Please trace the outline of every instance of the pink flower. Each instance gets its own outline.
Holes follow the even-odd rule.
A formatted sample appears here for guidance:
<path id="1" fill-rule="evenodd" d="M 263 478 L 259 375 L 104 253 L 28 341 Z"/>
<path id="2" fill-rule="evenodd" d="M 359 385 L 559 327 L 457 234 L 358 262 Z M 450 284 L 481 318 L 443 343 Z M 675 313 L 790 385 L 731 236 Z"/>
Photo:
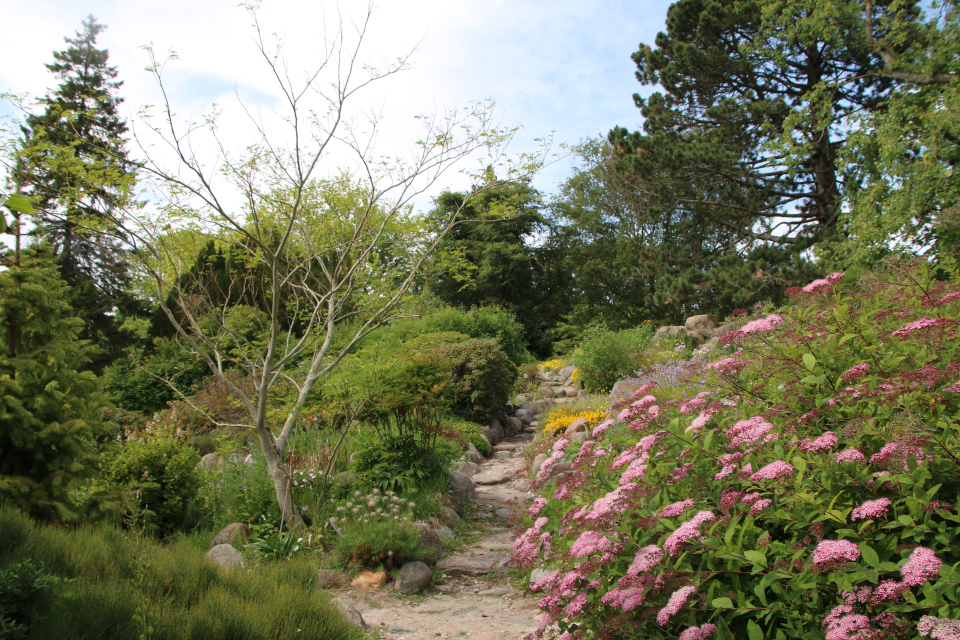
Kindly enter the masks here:
<path id="1" fill-rule="evenodd" d="M 836 455 L 835 460 L 836 463 L 854 462 L 861 462 L 866 459 L 863 453 L 855 448 L 847 448 Z"/>
<path id="2" fill-rule="evenodd" d="M 852 510 L 851 519 L 853 520 L 878 519 L 884 516 L 892 502 L 886 498 L 881 498 L 876 500 L 869 500 Z"/>
<path id="3" fill-rule="evenodd" d="M 875 606 L 884 602 L 893 601 L 898 600 L 909 587 L 906 583 L 893 580 L 883 580 L 873 592 L 870 602 L 871 606 Z"/>
<path id="4" fill-rule="evenodd" d="M 648 571 L 660 562 L 663 556 L 663 550 L 656 545 L 648 545 L 638 551 L 626 573 L 629 576 L 635 576 Z"/>
<path id="5" fill-rule="evenodd" d="M 920 447 L 898 442 L 893 442 L 885 445 L 881 451 L 870 457 L 870 463 L 881 465 L 887 467 L 901 468 L 906 472 L 910 471 L 908 462 L 911 455 L 917 458 L 918 464 L 923 462 L 925 457 L 933 462 L 933 454 L 925 454 L 924 450 Z"/>
<path id="6" fill-rule="evenodd" d="M 842 374 L 841 377 L 843 380 L 848 382 L 860 378 L 870 369 L 870 363 L 862 363 L 851 368 Z"/>
<path id="7" fill-rule="evenodd" d="M 812 559 L 815 564 L 819 564 L 827 562 L 849 561 L 854 562 L 858 560 L 860 556 L 860 551 L 858 546 L 854 543 L 847 540 L 822 540 L 815 549 L 813 553 Z"/>
<path id="8" fill-rule="evenodd" d="M 593 437 L 596 438 L 610 428 L 615 422 L 613 419 L 607 419 L 595 427 L 592 432 Z"/>
<path id="9" fill-rule="evenodd" d="M 658 517 L 675 517 L 681 515 L 686 511 L 694 506 L 694 501 L 691 499 L 681 501 L 672 503 L 661 508 L 657 514 Z"/>
<path id="10" fill-rule="evenodd" d="M 772 314 L 764 318 L 751 321 L 740 330 L 743 334 L 760 331 L 768 331 L 773 329 L 776 325 L 780 324 L 783 320 L 782 316 L 776 314 Z"/>
<path id="11" fill-rule="evenodd" d="M 709 411 L 702 411 L 691 423 L 685 430 L 685 433 L 693 432 L 694 433 L 698 433 L 709 421 L 712 417 L 713 413 Z"/>
<path id="12" fill-rule="evenodd" d="M 829 275 L 824 279 L 817 279 L 802 288 L 801 291 L 805 293 L 816 293 L 826 289 L 830 289 L 837 282 L 844 278 L 846 274 L 836 272 Z"/>
<path id="13" fill-rule="evenodd" d="M 838 442 L 837 436 L 831 431 L 811 440 L 802 442 L 798 448 L 802 451 L 810 453 L 828 450 L 834 447 Z"/>
<path id="14" fill-rule="evenodd" d="M 710 623 L 706 623 L 699 627 L 691 627 L 683 631 L 679 636 L 679 640 L 705 640 L 712 635 L 716 630 L 716 626 Z"/>
<path id="15" fill-rule="evenodd" d="M 755 516 L 757 515 L 772 504 L 772 499 L 761 499 L 754 503 L 749 511 L 749 515 Z"/>
<path id="16" fill-rule="evenodd" d="M 703 523 L 715 520 L 716 516 L 710 511 L 701 511 L 690 520 L 680 525 L 667 539 L 664 543 L 664 549 L 672 556 L 676 555 L 685 543 L 694 538 L 701 538 L 700 527 Z"/>
<path id="17" fill-rule="evenodd" d="M 544 507 L 548 504 L 548 500 L 542 497 L 537 497 L 533 502 L 531 506 L 528 510 L 528 515 L 532 518 L 538 516 Z"/>
<path id="18" fill-rule="evenodd" d="M 716 481 L 722 480 L 724 478 L 732 474 L 737 467 L 736 463 L 731 465 L 725 465 L 720 471 L 716 473 L 714 477 Z"/>
<path id="19" fill-rule="evenodd" d="M 938 306 L 942 305 L 947 302 L 960 299 L 960 292 L 954 292 L 945 296 L 939 300 L 936 304 Z"/>
<path id="20" fill-rule="evenodd" d="M 914 333 L 920 331 L 933 328 L 947 328 L 957 323 L 955 319 L 939 318 L 932 318 L 924 317 L 919 320 L 912 322 L 893 332 L 894 336 L 908 337 Z"/>
<path id="21" fill-rule="evenodd" d="M 726 436 L 730 441 L 727 446 L 728 451 L 758 442 L 774 428 L 774 426 L 759 416 L 739 421 L 726 432 Z"/>
<path id="22" fill-rule="evenodd" d="M 931 549 L 924 547 L 917 547 L 911 554 L 906 563 L 900 568 L 900 572 L 904 579 L 904 583 L 911 586 L 918 586 L 937 576 L 942 565 L 942 562 Z"/>
<path id="23" fill-rule="evenodd" d="M 960 393 L 960 380 L 952 385 L 944 389 L 943 391 L 951 393 Z"/>
<path id="24" fill-rule="evenodd" d="M 956 640 L 960 639 L 960 620 L 955 620 L 940 618 L 932 616 L 922 616 L 917 625 L 917 629 L 921 636 L 928 636 L 937 640 Z"/>
<path id="25" fill-rule="evenodd" d="M 600 532 L 588 530 L 582 533 L 575 543 L 570 548 L 570 554 L 576 557 L 582 558 L 600 552 L 604 553 L 604 560 L 607 561 L 622 550 L 623 545 L 619 542 L 613 542 L 607 536 Z"/>
<path id="26" fill-rule="evenodd" d="M 718 373 L 722 375 L 731 375 L 737 373 L 750 364 L 750 361 L 747 361 L 740 359 L 739 354 L 722 360 L 708 364 L 706 368 L 718 370 Z"/>
<path id="27" fill-rule="evenodd" d="M 683 606 L 685 606 L 690 597 L 696 590 L 696 586 L 688 585 L 676 590 L 670 597 L 667 604 L 658 613 L 657 620 L 660 625 L 665 625 L 672 617 L 678 613 Z"/>
<path id="28" fill-rule="evenodd" d="M 793 466 L 781 460 L 775 460 L 751 475 L 751 479 L 755 481 L 764 480 L 773 480 L 790 475 L 796 470 Z"/>
<path id="29" fill-rule="evenodd" d="M 555 452 L 563 452 L 570 441 L 566 438 L 562 438 L 562 439 L 558 441 L 553 445 L 552 450 Z"/>
<path id="30" fill-rule="evenodd" d="M 680 415 L 686 415 L 705 406 L 707 402 L 707 398 L 712 394 L 708 390 L 700 393 L 694 398 L 686 398 L 681 401 L 680 408 Z M 709 368 L 712 365 L 708 365 Z"/>
<path id="31" fill-rule="evenodd" d="M 850 614 L 842 617 L 831 627 L 825 637 L 828 640 L 878 640 L 881 636 L 879 632 L 870 633 L 870 620 L 868 616 L 861 614 Z"/>

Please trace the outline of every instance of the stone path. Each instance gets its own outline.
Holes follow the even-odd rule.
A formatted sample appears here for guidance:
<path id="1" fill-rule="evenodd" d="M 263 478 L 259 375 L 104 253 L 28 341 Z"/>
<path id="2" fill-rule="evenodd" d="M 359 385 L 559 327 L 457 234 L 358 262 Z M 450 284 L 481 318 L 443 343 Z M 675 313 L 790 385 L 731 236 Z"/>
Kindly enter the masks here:
<path id="1" fill-rule="evenodd" d="M 468 524 L 475 524 L 480 530 L 479 535 L 470 535 L 464 549 L 444 556 L 437 565 L 444 575 L 442 584 L 432 586 L 423 595 L 402 597 L 388 588 L 377 591 L 336 590 L 332 594 L 352 604 L 362 615 L 369 628 L 369 637 L 387 640 L 433 640 L 437 638 L 465 638 L 469 640 L 518 640 L 538 627 L 540 614 L 535 605 L 537 599 L 524 595 L 503 565 L 512 554 L 511 521 L 533 499 L 527 492 L 529 481 L 525 476 L 526 465 L 520 451 L 533 437 L 528 433 L 522 433 L 506 439 L 495 447 L 494 457 L 481 463 L 479 471 L 473 476 L 477 492 Z"/>

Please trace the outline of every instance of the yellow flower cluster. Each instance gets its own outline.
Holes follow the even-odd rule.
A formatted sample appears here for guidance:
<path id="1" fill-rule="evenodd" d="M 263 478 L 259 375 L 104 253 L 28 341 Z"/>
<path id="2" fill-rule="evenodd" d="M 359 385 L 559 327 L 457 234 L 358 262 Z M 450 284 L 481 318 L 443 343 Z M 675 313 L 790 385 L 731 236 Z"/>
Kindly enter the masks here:
<path id="1" fill-rule="evenodd" d="M 588 427 L 592 428 L 607 416 L 606 410 L 600 409 L 583 411 L 575 413 L 568 413 L 561 411 L 553 411 L 548 417 L 548 422 L 544 428 L 543 433 L 551 436 L 563 431 L 573 422 L 582 418 L 588 420 Z"/>
<path id="2" fill-rule="evenodd" d="M 538 365 L 541 372 L 551 371 L 556 370 L 562 369 L 565 365 L 564 361 L 559 358 L 555 358 L 544 362 Z"/>

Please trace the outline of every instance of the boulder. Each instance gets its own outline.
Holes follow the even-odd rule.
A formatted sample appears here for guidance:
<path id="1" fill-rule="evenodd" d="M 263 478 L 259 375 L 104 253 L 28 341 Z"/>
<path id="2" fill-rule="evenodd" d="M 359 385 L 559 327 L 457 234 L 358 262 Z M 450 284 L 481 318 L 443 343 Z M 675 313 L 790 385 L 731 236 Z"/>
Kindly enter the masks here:
<path id="1" fill-rule="evenodd" d="M 508 424 L 504 431 L 508 432 L 511 436 L 521 432 L 524 426 L 522 421 L 516 417 L 509 417 L 506 419 Z"/>
<path id="2" fill-rule="evenodd" d="M 455 537 L 455 535 L 451 528 L 447 526 L 438 526 L 435 530 L 438 535 L 441 539 L 441 541 L 452 541 Z"/>
<path id="3" fill-rule="evenodd" d="M 554 372 L 549 371 L 543 373 L 540 375 L 541 379 L 548 381 L 554 381 L 559 380 L 560 376 Z"/>
<path id="4" fill-rule="evenodd" d="M 333 602 L 343 614 L 350 624 L 361 629 L 367 629 L 368 625 L 364 620 L 360 611 L 352 604 L 340 598 L 334 598 Z"/>
<path id="5" fill-rule="evenodd" d="M 516 444 L 508 443 L 501 443 L 493 447 L 493 451 L 497 452 L 500 451 L 514 451 L 518 448 Z"/>
<path id="6" fill-rule="evenodd" d="M 541 464 L 549 457 L 545 454 L 541 453 L 536 456 L 533 461 L 530 468 L 531 476 L 535 476 L 539 472 Z"/>
<path id="7" fill-rule="evenodd" d="M 485 461 L 483 456 L 472 442 L 467 444 L 465 454 L 466 459 L 470 462 L 474 463 L 478 465 Z"/>
<path id="8" fill-rule="evenodd" d="M 449 507 L 443 507 L 441 510 L 440 519 L 447 527 L 454 528 L 460 526 L 462 520 L 455 510 Z"/>
<path id="9" fill-rule="evenodd" d="M 733 331 L 741 329 L 746 323 L 745 318 L 740 320 L 737 320 L 723 324 L 709 331 L 709 335 L 713 337 L 721 337 Z"/>
<path id="10" fill-rule="evenodd" d="M 454 471 L 469 477 L 474 475 L 479 472 L 480 469 L 479 464 L 471 461 L 462 461 L 455 467 Z"/>
<path id="11" fill-rule="evenodd" d="M 496 554 L 486 554 L 479 556 L 455 556 L 444 558 L 437 564 L 437 568 L 445 574 L 452 576 L 456 575 L 479 576 L 488 574 L 495 570 L 503 556 Z"/>
<path id="12" fill-rule="evenodd" d="M 378 590 L 387 584 L 387 575 L 385 571 L 378 572 L 364 571 L 357 575 L 350 584 L 352 588 L 364 590 Z"/>
<path id="13" fill-rule="evenodd" d="M 578 432 L 582 432 L 586 431 L 589 425 L 589 421 L 583 417 L 572 422 L 565 430 L 564 435 L 568 437 L 573 434 Z"/>
<path id="14" fill-rule="evenodd" d="M 526 425 L 530 423 L 534 418 L 534 414 L 526 409 L 520 408 L 514 414 L 516 418 L 520 420 L 522 424 Z"/>
<path id="15" fill-rule="evenodd" d="M 536 397 L 539 399 L 553 398 L 556 394 L 555 393 L 554 388 L 548 385 L 544 385 L 539 387 L 536 393 Z"/>
<path id="16" fill-rule="evenodd" d="M 400 569 L 400 575 L 395 584 L 395 589 L 400 592 L 406 594 L 414 593 L 425 589 L 429 584 L 431 579 L 432 573 L 431 569 L 424 563 L 419 561 L 406 562 Z"/>
<path id="17" fill-rule="evenodd" d="M 437 532 L 425 524 L 418 523 L 418 547 L 421 552 L 421 557 L 427 562 L 433 564 L 440 558 L 443 548 L 442 542 Z"/>
<path id="18" fill-rule="evenodd" d="M 211 548 L 207 553 L 206 556 L 222 568 L 228 571 L 243 565 L 243 556 L 231 544 L 221 544 Z"/>
<path id="19" fill-rule="evenodd" d="M 688 332 L 685 326 L 665 326 L 659 328 L 654 335 L 654 339 L 676 338 Z"/>
<path id="20" fill-rule="evenodd" d="M 531 586 L 537 582 L 552 575 L 554 571 L 547 569 L 537 568 L 532 570 L 530 577 L 529 584 Z"/>
<path id="21" fill-rule="evenodd" d="M 196 466 L 196 469 L 201 469 L 207 471 L 215 469 L 220 464 L 221 458 L 215 453 L 208 453 L 202 457 Z"/>
<path id="22" fill-rule="evenodd" d="M 337 589 L 347 586 L 350 582 L 349 577 L 343 572 L 332 570 L 320 570 L 318 576 L 318 586 L 322 589 Z"/>
<path id="23" fill-rule="evenodd" d="M 523 406 L 523 404 L 532 400 L 532 394 L 518 394 L 514 400 L 514 404 Z"/>
<path id="24" fill-rule="evenodd" d="M 513 451 L 495 451 L 492 458 L 499 460 L 510 458 L 513 456 Z"/>
<path id="25" fill-rule="evenodd" d="M 568 366 L 560 371 L 560 380 L 570 380 L 575 370 L 575 366 Z"/>
<path id="26" fill-rule="evenodd" d="M 459 473 L 454 472 L 450 474 L 449 488 L 451 499 L 461 508 L 475 497 L 476 493 L 476 488 L 473 480 L 469 477 Z"/>
<path id="27" fill-rule="evenodd" d="M 243 523 L 233 523 L 228 525 L 215 536 L 210 545 L 209 549 L 222 544 L 241 546 L 245 544 L 252 531 L 248 525 Z"/>
<path id="28" fill-rule="evenodd" d="M 581 431 L 569 435 L 568 438 L 571 442 L 579 442 L 581 443 L 587 440 L 588 435 L 585 431 Z"/>
<path id="29" fill-rule="evenodd" d="M 711 314 L 704 314 L 688 317 L 686 320 L 684 325 L 687 331 L 692 332 L 699 331 L 703 331 L 715 328 L 719 323 L 719 316 Z"/>
<path id="30" fill-rule="evenodd" d="M 565 386 L 558 389 L 558 396 L 562 396 L 568 398 L 576 398 L 578 395 L 578 391 L 577 387 L 573 386 Z"/>
<path id="31" fill-rule="evenodd" d="M 491 444 L 494 445 L 501 441 L 505 436 L 504 428 L 498 419 L 492 417 L 487 424 L 484 435 L 486 435 Z"/>
<path id="32" fill-rule="evenodd" d="M 692 337 L 693 341 L 693 346 L 698 347 L 707 341 L 710 337 L 705 333 L 699 330 L 689 333 Z"/>
<path id="33" fill-rule="evenodd" d="M 532 401 L 528 401 L 521 404 L 520 407 L 523 410 L 530 412 L 530 414 L 535 416 L 541 412 L 541 408 L 537 402 Z"/>
<path id="34" fill-rule="evenodd" d="M 541 399 L 536 401 L 536 406 L 537 404 L 538 409 L 537 413 L 540 413 L 555 403 L 552 399 Z"/>

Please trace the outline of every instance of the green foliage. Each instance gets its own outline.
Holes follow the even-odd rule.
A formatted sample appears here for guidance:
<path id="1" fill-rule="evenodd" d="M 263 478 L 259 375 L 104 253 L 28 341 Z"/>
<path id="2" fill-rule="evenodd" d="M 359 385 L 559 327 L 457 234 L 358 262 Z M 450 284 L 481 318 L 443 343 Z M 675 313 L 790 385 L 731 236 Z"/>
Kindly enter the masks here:
<path id="1" fill-rule="evenodd" d="M 443 421 L 444 433 L 453 440 L 469 442 L 473 444 L 481 454 L 488 458 L 491 455 L 490 444 L 483 436 L 484 429 L 483 425 L 454 416 L 444 416 Z"/>
<path id="2" fill-rule="evenodd" d="M 296 557 L 287 562 L 263 564 L 254 571 L 225 572 L 204 557 L 210 537 L 206 535 L 162 546 L 145 539 L 144 544 L 146 571 L 143 590 L 153 622 L 155 640 L 233 639 L 296 640 L 309 637 L 336 640 L 350 640 L 352 632 L 348 622 L 323 593 L 318 590 L 316 567 L 311 559 Z M 40 604 L 40 619 L 32 625 L 30 638 L 80 640 L 109 637 L 121 640 L 136 640 L 142 631 L 133 621 L 139 601 L 129 595 L 137 564 L 130 552 L 127 535 L 112 527 L 81 527 L 73 529 L 36 526 L 17 511 L 0 507 L 0 532 L 29 527 L 29 533 L 21 543 L 5 543 L 0 550 L 0 568 L 29 558 L 43 565 L 50 575 L 73 579 L 45 592 L 49 596 Z"/>
<path id="3" fill-rule="evenodd" d="M 269 561 L 287 560 L 300 550 L 301 539 L 293 533 L 276 530 L 257 538 L 245 547 L 254 553 L 260 558 Z"/>
<path id="4" fill-rule="evenodd" d="M 654 332 L 653 323 L 645 323 L 636 328 L 617 332 L 600 327 L 593 327 L 587 330 L 581 338 L 580 346 L 573 357 L 577 367 L 577 378 L 587 390 L 609 391 L 617 381 L 639 369 L 644 362 L 644 351 L 648 346 Z"/>
<path id="5" fill-rule="evenodd" d="M 848 625 L 866 634 L 915 637 L 917 621 L 924 615 L 954 620 L 960 615 L 960 603 L 954 585 L 960 558 L 955 541 L 960 532 L 960 475 L 956 451 L 960 443 L 960 342 L 956 332 L 960 290 L 931 278 L 936 269 L 899 264 L 882 274 L 862 276 L 858 287 L 837 285 L 839 274 L 792 293 L 794 304 L 724 337 L 724 341 L 743 350 L 706 368 L 697 359 L 649 372 L 640 391 L 613 406 L 612 418 L 594 430 L 595 444 L 561 444 L 546 468 L 565 458 L 574 469 L 545 488 L 536 525 L 524 535 L 513 561 L 529 568 L 539 559 L 543 536 L 551 535 L 549 564 L 560 572 L 539 586 L 548 593 L 542 604 L 564 631 L 597 634 L 639 633 L 669 639 L 693 626 L 716 625 L 716 637 L 814 638 Z"/>
<path id="6" fill-rule="evenodd" d="M 77 338 L 82 322 L 73 317 L 65 298 L 64 285 L 51 262 L 48 248 L 39 245 L 26 251 L 15 265 L 0 273 L 0 332 L 5 337 L 0 343 L 0 496 L 40 517 L 71 517 L 67 496 L 78 480 L 90 471 L 93 439 L 111 427 L 101 420 L 106 401 L 93 374 L 84 370 L 89 349 Z"/>
<path id="7" fill-rule="evenodd" d="M 102 454 L 100 466 L 101 474 L 100 481 L 110 487 L 126 492 L 138 492 L 140 502 L 146 510 L 145 520 L 150 528 L 164 534 L 190 528 L 196 524 L 199 518 L 196 501 L 201 481 L 200 471 L 195 470 L 201 456 L 197 451 L 182 441 L 168 436 L 160 436 L 147 439 L 126 441 L 115 445 Z"/>
<path id="8" fill-rule="evenodd" d="M 449 309 L 442 309 L 422 318 L 422 324 L 425 333 L 457 332 L 473 338 L 486 339 L 496 339 L 500 347 L 515 366 L 531 360 L 527 351 L 523 325 L 519 322 L 514 314 L 500 307 L 492 306 L 471 307 L 468 311 Z"/>
<path id="9" fill-rule="evenodd" d="M 47 589 L 62 582 L 57 576 L 48 575 L 42 566 L 31 560 L 25 560 L 0 569 L 0 638 L 7 640 L 15 640 L 28 637 L 30 622 L 38 617 L 37 607 L 39 598 Z"/>
<path id="10" fill-rule="evenodd" d="M 399 568 L 404 562 L 420 559 L 418 531 L 413 522 L 413 510 L 416 505 L 390 491 L 382 492 L 375 489 L 366 495 L 357 494 L 351 499 L 338 506 L 334 517 L 340 531 L 335 543 L 334 552 L 342 563 L 349 569 Z"/>
<path id="11" fill-rule="evenodd" d="M 206 524 L 212 528 L 220 528 L 234 522 L 248 523 L 252 526 L 267 523 L 274 528 L 280 523 L 280 514 L 272 482 L 268 474 L 264 457 L 255 447 L 251 447 L 251 463 L 244 463 L 244 454 L 228 446 L 218 450 L 222 460 L 216 469 L 203 472 L 201 487 L 199 491 L 197 509 L 207 519 Z M 295 494 L 299 500 L 303 496 Z"/>

